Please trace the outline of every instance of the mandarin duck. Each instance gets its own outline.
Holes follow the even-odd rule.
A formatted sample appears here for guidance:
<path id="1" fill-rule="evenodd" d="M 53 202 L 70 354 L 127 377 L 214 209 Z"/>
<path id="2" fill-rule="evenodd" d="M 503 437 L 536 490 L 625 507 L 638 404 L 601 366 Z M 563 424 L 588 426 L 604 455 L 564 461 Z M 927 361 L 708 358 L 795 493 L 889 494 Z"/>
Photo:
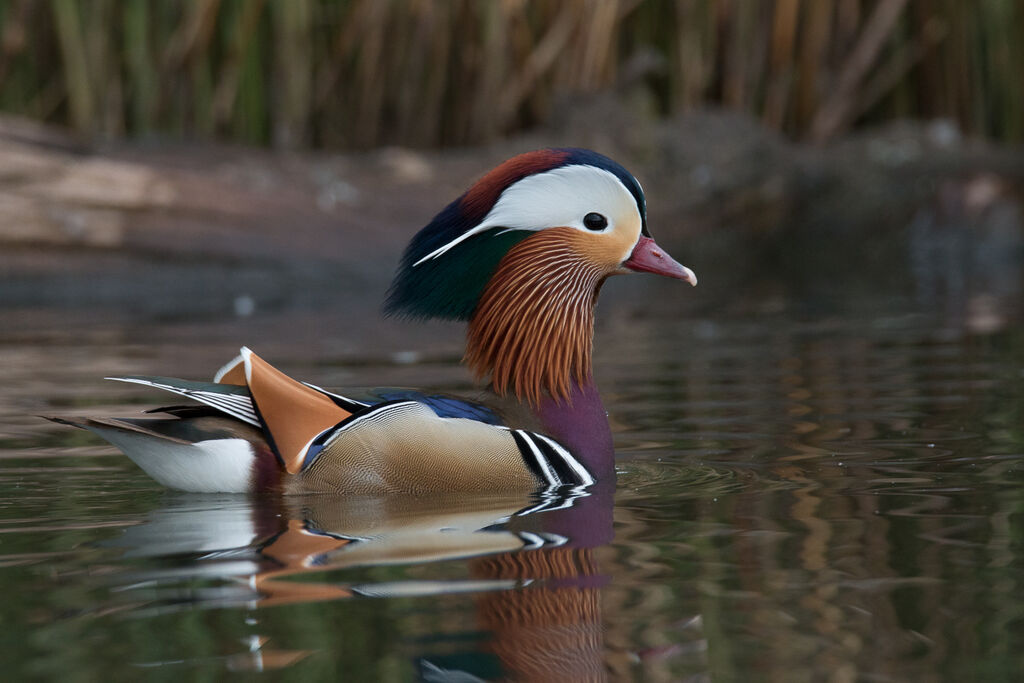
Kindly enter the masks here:
<path id="1" fill-rule="evenodd" d="M 591 370 L 594 306 L 607 277 L 630 272 L 653 273 L 697 284 L 694 273 L 671 258 L 648 233 L 645 198 L 639 182 L 617 162 L 590 150 L 566 148 L 531 151 L 511 158 L 487 173 L 414 236 L 404 253 L 385 305 L 386 312 L 413 318 L 468 321 L 465 362 L 477 378 L 489 381 L 493 401 L 476 401 L 410 390 L 380 390 L 368 396 L 341 395 L 288 377 L 245 347 L 207 383 L 141 375 L 109 378 L 154 387 L 194 399 L 200 404 L 153 409 L 160 415 L 141 418 L 50 418 L 95 432 L 119 448 L 156 481 L 168 487 L 194 492 L 248 492 L 380 494 L 501 490 L 549 490 L 566 486 L 582 487 L 615 477 L 612 433 Z"/>

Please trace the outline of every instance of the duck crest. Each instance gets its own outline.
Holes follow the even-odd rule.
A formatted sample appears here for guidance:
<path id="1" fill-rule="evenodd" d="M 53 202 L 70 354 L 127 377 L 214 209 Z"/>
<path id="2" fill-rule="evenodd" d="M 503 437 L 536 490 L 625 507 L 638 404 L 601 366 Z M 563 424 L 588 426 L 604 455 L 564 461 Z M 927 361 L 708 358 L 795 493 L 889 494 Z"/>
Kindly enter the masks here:
<path id="1" fill-rule="evenodd" d="M 582 385 L 590 378 L 594 307 L 600 287 L 607 274 L 583 257 L 576 245 L 578 232 L 570 228 L 555 228 L 532 235 L 510 250 L 485 288 L 469 324 L 465 361 L 478 378 L 490 376 L 493 390 L 500 395 L 512 394 L 536 407 L 546 392 L 559 401 L 568 400 L 573 380 Z"/>
<path id="2" fill-rule="evenodd" d="M 474 231 L 484 219 L 503 191 L 515 182 L 535 173 L 563 165 L 570 156 L 570 150 L 545 149 L 521 154 L 506 161 L 486 174 L 461 196 L 450 204 L 413 238 L 406 250 L 385 304 L 385 312 L 417 318 L 469 319 L 485 285 L 501 259 L 512 246 L 529 236 L 529 232 L 517 231 L 486 234 Z M 442 249 L 445 259 L 435 258 Z"/>

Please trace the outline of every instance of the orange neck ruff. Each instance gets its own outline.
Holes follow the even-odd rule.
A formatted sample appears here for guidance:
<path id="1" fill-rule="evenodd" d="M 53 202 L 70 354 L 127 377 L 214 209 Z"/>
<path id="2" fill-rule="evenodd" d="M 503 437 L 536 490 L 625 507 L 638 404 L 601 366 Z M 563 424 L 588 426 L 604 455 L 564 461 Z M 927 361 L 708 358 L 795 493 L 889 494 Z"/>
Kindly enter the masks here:
<path id="1" fill-rule="evenodd" d="M 534 406 L 539 404 L 545 392 L 557 400 L 568 400 L 572 379 L 581 385 L 590 377 L 595 303 L 607 271 L 586 256 L 586 248 L 581 248 L 578 231 L 572 228 L 550 228 L 526 239 L 510 250 L 485 288 L 469 324 L 465 362 L 479 379 L 490 376 L 493 389 L 499 396 L 510 393 Z"/>

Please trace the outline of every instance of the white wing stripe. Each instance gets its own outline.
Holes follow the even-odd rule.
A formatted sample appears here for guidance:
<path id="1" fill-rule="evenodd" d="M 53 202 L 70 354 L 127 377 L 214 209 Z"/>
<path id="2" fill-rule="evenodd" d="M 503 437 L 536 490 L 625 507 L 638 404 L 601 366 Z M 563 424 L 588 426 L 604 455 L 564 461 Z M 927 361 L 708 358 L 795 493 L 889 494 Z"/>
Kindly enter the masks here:
<path id="1" fill-rule="evenodd" d="M 198 401 L 254 426 L 259 427 L 260 423 L 256 417 L 250 398 L 242 395 L 189 390 L 158 382 L 136 378 L 108 377 L 107 379 L 157 388 Z"/>
<path id="2" fill-rule="evenodd" d="M 301 382 L 305 385 L 328 396 L 336 398 L 348 403 L 354 404 L 359 406 L 366 407 L 370 406 L 371 404 L 334 393 L 326 390 L 318 386 L 308 382 Z"/>
<path id="3" fill-rule="evenodd" d="M 223 401 L 219 395 L 215 397 L 209 394 L 197 392 L 181 392 L 186 396 L 193 398 L 237 418 L 258 426 L 259 422 L 249 400 L 246 405 L 231 401 Z"/>

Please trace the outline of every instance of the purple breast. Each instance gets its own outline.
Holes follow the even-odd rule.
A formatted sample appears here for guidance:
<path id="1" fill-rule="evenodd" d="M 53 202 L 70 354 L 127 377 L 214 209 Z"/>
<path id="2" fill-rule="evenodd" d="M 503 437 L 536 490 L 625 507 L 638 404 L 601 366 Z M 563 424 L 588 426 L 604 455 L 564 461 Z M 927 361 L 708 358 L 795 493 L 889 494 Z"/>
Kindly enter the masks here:
<path id="1" fill-rule="evenodd" d="M 614 451 L 612 437 L 605 410 L 598 391 L 592 380 L 588 380 L 582 387 L 574 381 L 567 401 L 559 401 L 547 396 L 534 411 L 546 433 L 553 437 L 569 450 L 599 480 L 614 478 Z"/>

